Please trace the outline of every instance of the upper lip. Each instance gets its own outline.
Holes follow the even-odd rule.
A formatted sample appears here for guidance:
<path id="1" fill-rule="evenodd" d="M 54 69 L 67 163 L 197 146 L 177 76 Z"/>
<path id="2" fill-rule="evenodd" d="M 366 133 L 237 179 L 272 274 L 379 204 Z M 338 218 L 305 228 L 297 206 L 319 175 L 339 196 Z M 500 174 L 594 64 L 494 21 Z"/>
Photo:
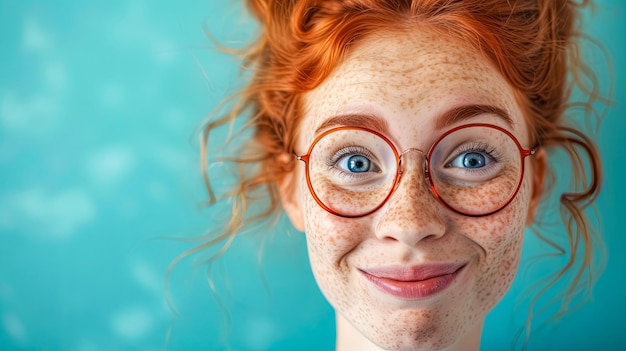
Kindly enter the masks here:
<path id="1" fill-rule="evenodd" d="M 399 281 L 404 281 L 408 282 L 413 281 L 421 281 L 445 275 L 454 273 L 466 265 L 466 261 L 461 263 L 447 263 L 433 264 L 411 265 L 400 265 L 376 267 L 361 269 L 364 273 L 377 277 Z"/>

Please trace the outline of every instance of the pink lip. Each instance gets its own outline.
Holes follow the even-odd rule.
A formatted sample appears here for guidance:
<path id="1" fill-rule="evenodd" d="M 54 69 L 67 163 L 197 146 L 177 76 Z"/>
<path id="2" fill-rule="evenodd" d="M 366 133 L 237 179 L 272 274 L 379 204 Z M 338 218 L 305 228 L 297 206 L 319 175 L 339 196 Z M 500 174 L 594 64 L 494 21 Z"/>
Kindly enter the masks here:
<path id="1" fill-rule="evenodd" d="M 361 270 L 362 274 L 379 289 L 394 296 L 405 299 L 419 299 L 429 297 L 441 292 L 451 285 L 464 267 L 466 263 L 460 264 L 444 264 L 413 266 L 397 266 L 365 269 Z"/>

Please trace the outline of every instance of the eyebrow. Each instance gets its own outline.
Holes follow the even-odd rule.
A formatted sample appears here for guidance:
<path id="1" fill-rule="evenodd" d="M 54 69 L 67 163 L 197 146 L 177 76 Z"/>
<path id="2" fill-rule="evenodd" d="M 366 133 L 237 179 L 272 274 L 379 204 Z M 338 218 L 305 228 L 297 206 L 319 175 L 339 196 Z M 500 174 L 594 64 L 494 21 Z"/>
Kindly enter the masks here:
<path id="1" fill-rule="evenodd" d="M 346 114 L 342 115 L 334 116 L 326 120 L 316 129 L 315 134 L 319 134 L 321 131 L 338 126 L 360 126 L 380 132 L 384 134 L 388 134 L 388 125 L 385 120 L 378 116 L 370 114 Z"/>
<path id="2" fill-rule="evenodd" d="M 512 128 L 514 124 L 512 119 L 507 112 L 500 108 L 495 106 L 489 105 L 472 104 L 455 107 L 446 111 L 435 119 L 435 129 L 442 129 L 459 122 L 471 119 L 485 114 L 494 115 L 498 117 Z M 386 121 L 380 117 L 372 114 L 344 114 L 331 117 L 326 120 L 316 129 L 315 134 L 318 134 L 324 130 L 338 126 L 360 126 L 375 130 L 384 134 L 388 134 L 388 125 Z"/>
<path id="3" fill-rule="evenodd" d="M 496 106 L 488 105 L 473 104 L 471 105 L 465 105 L 456 107 L 446 111 L 436 119 L 435 125 L 436 129 L 442 129 L 456 123 L 480 116 L 485 114 L 494 115 L 498 117 L 508 125 L 506 126 L 513 128 L 514 124 L 512 119 L 506 111 Z"/>

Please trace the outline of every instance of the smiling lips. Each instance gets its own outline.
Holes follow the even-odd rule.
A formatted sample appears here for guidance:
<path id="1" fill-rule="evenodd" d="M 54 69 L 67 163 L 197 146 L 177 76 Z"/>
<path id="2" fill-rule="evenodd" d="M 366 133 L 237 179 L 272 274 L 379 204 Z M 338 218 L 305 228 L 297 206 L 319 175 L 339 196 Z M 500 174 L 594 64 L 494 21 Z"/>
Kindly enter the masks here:
<path id="1" fill-rule="evenodd" d="M 379 289 L 391 295 L 404 299 L 420 299 L 432 296 L 444 290 L 451 285 L 466 264 L 448 264 L 426 265 L 410 267 L 400 266 L 365 269 L 360 271 L 364 276 Z"/>

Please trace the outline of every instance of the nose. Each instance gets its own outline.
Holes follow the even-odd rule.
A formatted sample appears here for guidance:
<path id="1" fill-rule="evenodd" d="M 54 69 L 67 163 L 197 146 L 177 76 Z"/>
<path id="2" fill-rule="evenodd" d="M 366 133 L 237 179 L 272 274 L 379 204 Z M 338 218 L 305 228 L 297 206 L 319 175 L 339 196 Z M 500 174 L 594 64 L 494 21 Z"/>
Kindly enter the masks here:
<path id="1" fill-rule="evenodd" d="M 419 160 L 424 160 L 424 153 L 402 153 L 402 174 L 398 186 L 382 210 L 376 228 L 376 236 L 380 239 L 389 239 L 398 241 L 413 247 L 420 241 L 426 238 L 440 238 L 445 232 L 446 228 L 445 223 L 439 212 L 439 204 L 431 193 L 424 174 L 424 168 Z"/>

